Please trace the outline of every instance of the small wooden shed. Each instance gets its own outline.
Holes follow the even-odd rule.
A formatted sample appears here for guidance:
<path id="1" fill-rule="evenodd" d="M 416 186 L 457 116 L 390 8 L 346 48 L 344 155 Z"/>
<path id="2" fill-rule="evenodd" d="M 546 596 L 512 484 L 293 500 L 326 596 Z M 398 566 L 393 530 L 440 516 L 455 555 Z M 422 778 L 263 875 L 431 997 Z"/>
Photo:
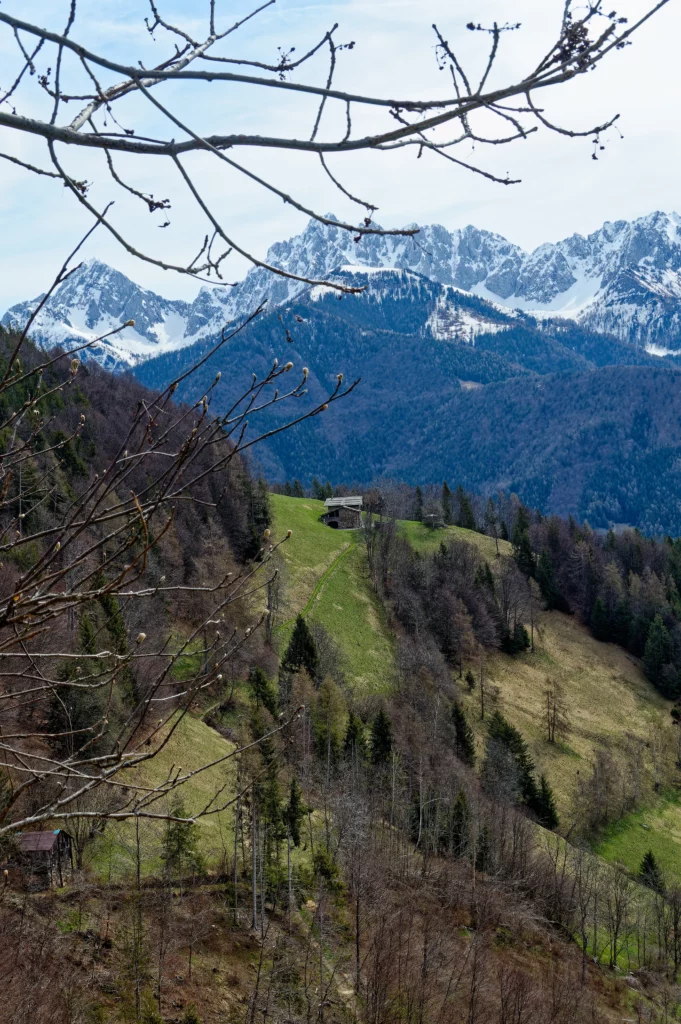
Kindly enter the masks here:
<path id="1" fill-rule="evenodd" d="M 22 868 L 25 873 L 42 877 L 51 887 L 57 879 L 62 886 L 66 869 L 72 871 L 72 838 L 62 830 L 58 829 L 53 831 L 38 831 L 21 833 L 19 837 L 19 848 Z"/>
<path id="2" fill-rule="evenodd" d="M 361 496 L 349 496 L 337 498 L 326 498 L 325 503 L 326 510 L 321 519 L 330 527 L 334 529 L 356 529 L 362 526 L 362 510 L 363 500 Z"/>

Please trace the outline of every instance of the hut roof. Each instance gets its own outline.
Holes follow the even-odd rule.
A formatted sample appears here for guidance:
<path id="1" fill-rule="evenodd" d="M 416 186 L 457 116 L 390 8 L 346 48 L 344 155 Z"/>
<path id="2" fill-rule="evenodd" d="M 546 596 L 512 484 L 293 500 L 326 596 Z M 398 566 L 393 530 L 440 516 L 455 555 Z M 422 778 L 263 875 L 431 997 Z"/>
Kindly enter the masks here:
<path id="1" fill-rule="evenodd" d="M 346 496 L 348 497 L 334 498 L 327 498 L 325 501 L 325 506 L 329 509 L 340 507 L 345 507 L 350 508 L 361 509 L 363 504 L 362 496 Z"/>
<path id="2" fill-rule="evenodd" d="M 21 834 L 19 838 L 20 848 L 22 852 L 50 852 L 57 841 L 59 830 L 52 832 L 42 831 L 30 832 Z"/>

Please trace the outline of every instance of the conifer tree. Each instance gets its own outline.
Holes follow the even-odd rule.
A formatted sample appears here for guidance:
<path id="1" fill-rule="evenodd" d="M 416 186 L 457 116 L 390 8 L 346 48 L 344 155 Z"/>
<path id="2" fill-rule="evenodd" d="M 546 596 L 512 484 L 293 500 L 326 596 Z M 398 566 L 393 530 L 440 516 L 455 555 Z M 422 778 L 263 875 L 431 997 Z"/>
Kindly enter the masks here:
<path id="1" fill-rule="evenodd" d="M 291 638 L 284 657 L 283 664 L 284 669 L 288 671 L 296 671 L 302 668 L 306 669 L 311 678 L 316 679 L 318 674 L 319 664 L 318 654 L 314 640 L 305 620 L 302 615 L 298 615 Z"/>
<path id="2" fill-rule="evenodd" d="M 487 534 L 494 537 L 496 546 L 496 554 L 499 555 L 499 520 L 496 508 L 493 499 L 490 497 L 487 502 L 485 510 L 485 529 Z"/>
<path id="3" fill-rule="evenodd" d="M 476 684 L 475 677 L 471 669 L 469 668 L 466 673 L 465 678 L 465 682 L 470 693 L 474 690 Z"/>
<path id="4" fill-rule="evenodd" d="M 248 681 L 251 692 L 251 698 L 257 708 L 262 707 L 266 708 L 273 717 L 278 713 L 277 698 L 264 673 L 259 667 L 255 667 L 250 670 Z"/>
<path id="5" fill-rule="evenodd" d="M 475 761 L 475 745 L 473 732 L 466 719 L 464 711 L 461 703 L 457 701 L 453 704 L 452 711 L 452 718 L 455 731 L 456 743 L 456 752 L 459 759 L 469 766 L 473 765 Z"/>
<path id="6" fill-rule="evenodd" d="M 367 752 L 364 725 L 360 717 L 351 711 L 349 715 L 347 727 L 344 742 L 344 753 L 346 757 L 361 760 L 365 758 Z"/>
<path id="7" fill-rule="evenodd" d="M 496 740 L 504 744 L 514 760 L 518 774 L 518 782 L 523 803 L 535 813 L 540 810 L 539 797 L 539 792 L 534 775 L 535 766 L 530 754 L 526 743 L 520 732 L 505 719 L 497 709 L 491 717 L 489 724 L 489 736 L 491 740 Z"/>
<path id="8" fill-rule="evenodd" d="M 537 817 L 540 823 L 548 829 L 553 830 L 557 827 L 559 820 L 552 790 L 544 774 L 541 774 L 536 811 Z"/>
<path id="9" fill-rule="evenodd" d="M 535 558 L 531 543 L 528 529 L 521 529 L 519 523 L 517 523 L 513 534 L 513 554 L 519 568 L 524 575 L 528 577 L 534 576 L 535 570 Z"/>
<path id="10" fill-rule="evenodd" d="M 590 623 L 593 634 L 596 639 L 605 640 L 609 639 L 610 629 L 610 625 L 606 609 L 602 599 L 599 596 L 594 603 Z"/>
<path id="11" fill-rule="evenodd" d="M 381 707 L 373 723 L 371 733 L 371 760 L 374 765 L 381 765 L 387 763 L 391 753 L 393 745 L 393 736 L 391 723 L 384 709 Z"/>
<path id="12" fill-rule="evenodd" d="M 650 849 L 643 857 L 639 870 L 639 877 L 642 883 L 655 891 L 659 893 L 663 893 L 665 889 L 662 872 L 653 853 Z"/>
<path id="13" fill-rule="evenodd" d="M 537 566 L 536 575 L 536 580 L 538 584 L 547 609 L 551 609 L 555 607 L 557 596 L 555 577 L 552 561 L 546 549 L 543 549 L 540 555 Z"/>
<path id="14" fill-rule="evenodd" d="M 79 620 L 78 631 L 79 647 L 84 653 L 91 654 L 95 653 L 95 633 L 92 621 L 88 614 L 84 613 Z"/>
<path id="15" fill-rule="evenodd" d="M 301 790 L 295 776 L 291 780 L 288 801 L 284 808 L 282 816 L 284 824 L 294 846 L 299 847 L 301 838 L 300 833 L 300 824 L 308 810 L 303 803 Z"/>
<path id="16" fill-rule="evenodd" d="M 462 788 L 458 794 L 452 811 L 451 820 L 451 827 L 453 854 L 457 858 L 463 856 L 467 848 L 469 836 L 469 822 L 470 814 L 466 794 Z"/>
<path id="17" fill-rule="evenodd" d="M 423 494 L 420 486 L 417 486 L 415 490 L 414 508 L 413 515 L 414 520 L 420 522 L 423 520 Z"/>
<path id="18" fill-rule="evenodd" d="M 295 479 L 293 485 L 293 496 L 299 498 L 304 498 L 304 490 L 301 483 L 298 479 Z"/>
<path id="19" fill-rule="evenodd" d="M 451 491 L 445 479 L 442 486 L 442 493 L 441 500 L 443 520 L 446 525 L 451 525 L 453 522 L 453 508 Z"/>
<path id="20" fill-rule="evenodd" d="M 478 566 L 474 575 L 474 583 L 481 589 L 486 590 L 493 596 L 495 592 L 494 578 L 488 562 L 485 562 Z"/>
<path id="21" fill-rule="evenodd" d="M 477 526 L 469 497 L 463 487 L 460 484 L 456 492 L 456 496 L 458 507 L 458 511 L 456 525 L 462 528 L 470 530 L 476 530 Z"/>
<path id="22" fill-rule="evenodd" d="M 490 831 L 489 826 L 485 825 L 480 831 L 477 838 L 477 842 L 475 850 L 475 867 L 477 871 L 484 873 L 488 871 L 490 864 Z"/>
<path id="23" fill-rule="evenodd" d="M 671 661 L 671 637 L 661 617 L 658 613 L 649 627 L 643 659 L 645 673 L 655 686 L 662 688 L 663 683 L 662 668 Z"/>
<path id="24" fill-rule="evenodd" d="M 324 500 L 326 496 L 325 489 L 323 485 L 319 481 L 315 475 L 312 481 L 312 489 L 313 497 L 318 500 Z"/>
<path id="25" fill-rule="evenodd" d="M 161 857 L 170 873 L 176 872 L 181 874 L 183 870 L 188 867 L 199 872 L 203 869 L 203 862 L 197 847 L 198 841 L 198 827 L 193 821 L 168 820 L 166 824 Z M 172 805 L 171 812 L 174 818 L 186 818 L 190 817 L 181 802 L 177 801 Z"/>

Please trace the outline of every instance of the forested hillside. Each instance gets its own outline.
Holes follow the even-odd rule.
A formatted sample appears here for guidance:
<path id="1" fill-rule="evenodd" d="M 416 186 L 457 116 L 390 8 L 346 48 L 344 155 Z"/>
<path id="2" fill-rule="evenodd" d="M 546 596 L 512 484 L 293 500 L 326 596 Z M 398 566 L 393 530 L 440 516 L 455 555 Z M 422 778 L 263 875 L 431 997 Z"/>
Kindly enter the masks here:
<path id="1" fill-rule="evenodd" d="M 130 765 L 120 799 L 85 797 L 59 819 L 42 810 L 38 828 L 62 828 L 72 836 L 75 868 L 47 891 L 19 855 L 16 834 L 6 833 L 0 927 L 12 964 L 4 994 L 10 1018 L 42 1021 L 252 1021 L 262 1013 L 275 1020 L 408 1021 L 407 1004 L 425 1018 L 502 1021 L 510 1000 L 520 1006 L 516 1022 L 618 1020 L 631 1013 L 654 1015 L 674 998 L 681 935 L 675 928 L 679 879 L 663 823 L 674 812 L 678 782 L 677 698 L 677 543 L 648 541 L 637 533 L 601 536 L 574 522 L 544 517 L 504 494 L 490 502 L 459 489 L 398 486 L 366 488 L 364 527 L 355 531 L 332 531 L 319 520 L 331 485 L 315 482 L 314 497 L 267 493 L 236 454 L 225 471 L 199 448 L 192 488 L 150 550 L 140 576 L 144 602 L 115 597 L 102 585 L 119 561 L 94 563 L 99 586 L 77 609 L 44 676 L 49 698 L 17 707 L 2 728 L 16 748 L 4 778 L 4 822 L 22 821 L 52 793 L 50 777 L 28 791 L 18 784 L 23 761 L 49 756 L 70 770 L 86 771 L 94 731 L 97 755 L 113 759 L 121 734 L 130 752 L 150 752 Z M 207 414 L 204 404 L 174 411 L 130 380 L 58 360 L 39 376 L 40 430 L 29 438 L 55 481 L 10 478 L 6 522 L 22 524 L 5 569 L 11 592 L 45 557 L 44 537 L 63 502 L 79 502 L 137 448 L 118 432 L 130 406 L 186 419 Z M 251 570 L 265 575 L 221 614 L 212 590 L 228 572 L 251 580 Z M 180 700 L 159 723 L 144 718 L 149 700 Z M 2 697 L 23 693 L 26 673 L 2 681 Z M 645 851 L 630 836 L 636 815 L 646 815 Z M 162 684 L 150 684 L 151 664 L 168 657 Z M 38 352 L 28 348 L 22 368 L 30 377 Z M 129 476 L 133 493 L 144 499 L 146 480 Z M 92 543 L 109 519 L 87 521 Z M 119 485 L 110 489 L 111 513 L 119 516 Z M 103 707 L 96 682 L 101 676 L 111 696 Z M 223 630 L 233 639 L 227 656 L 219 653 Z M 10 415 L 22 395 L 8 393 Z"/>
<path id="2" fill-rule="evenodd" d="M 485 301 L 407 273 L 386 272 L 368 275 L 346 271 L 338 279 L 368 290 L 343 297 L 313 290 L 278 311 L 267 313 L 231 340 L 187 386 L 184 393 L 193 398 L 209 385 L 216 368 L 228 359 L 232 372 L 215 404 L 225 411 L 237 396 L 237 368 L 262 375 L 276 359 L 307 367 L 309 395 L 318 402 L 332 389 L 339 370 L 347 380 L 362 379 L 348 403 L 260 447 L 257 457 L 270 479 L 300 476 L 308 485 L 314 476 L 367 484 L 382 475 L 418 484 L 454 477 L 471 489 L 492 494 L 499 488 L 517 493 L 524 501 L 545 511 L 585 518 L 595 527 L 626 523 L 650 532 L 681 532 L 677 368 L 608 335 L 597 335 L 566 321 L 537 321 L 525 314 L 510 314 Z M 148 386 L 162 386 L 209 350 L 206 342 L 144 362 L 135 372 Z M 268 422 L 280 423 L 274 410 Z"/>

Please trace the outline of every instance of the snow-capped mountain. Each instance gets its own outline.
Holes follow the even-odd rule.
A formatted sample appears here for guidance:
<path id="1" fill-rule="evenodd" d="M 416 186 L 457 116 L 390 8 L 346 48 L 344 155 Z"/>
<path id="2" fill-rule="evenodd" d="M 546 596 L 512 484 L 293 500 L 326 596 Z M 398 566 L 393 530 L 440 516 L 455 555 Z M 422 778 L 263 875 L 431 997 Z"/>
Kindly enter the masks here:
<path id="1" fill-rule="evenodd" d="M 415 236 L 364 236 L 358 241 L 335 224 L 324 225 L 311 220 L 302 233 L 270 247 L 267 262 L 287 272 L 311 280 L 325 280 L 341 269 L 381 270 L 398 285 L 399 272 L 408 271 L 450 287 L 440 294 L 427 326 L 434 337 L 471 342 L 485 327 L 485 314 L 458 309 L 453 289 L 468 292 L 494 304 L 496 309 L 520 309 L 537 317 L 567 317 L 599 333 L 609 333 L 658 355 L 681 349 L 681 216 L 657 212 L 633 221 L 608 222 L 589 236 L 575 235 L 556 243 L 545 243 L 529 254 L 499 235 L 470 226 L 450 232 L 440 225 L 423 226 Z M 43 346 L 85 344 L 133 319 L 136 324 L 94 345 L 89 354 L 110 368 L 131 367 L 157 354 L 182 348 L 219 331 L 226 324 L 251 313 L 262 303 L 279 306 L 307 291 L 314 300 L 316 288 L 255 267 L 234 289 L 202 287 L 193 303 L 165 299 L 132 283 L 126 276 L 96 260 L 89 260 L 66 281 L 44 305 L 31 332 Z M 41 297 L 8 309 L 1 323 L 23 325 Z"/>

